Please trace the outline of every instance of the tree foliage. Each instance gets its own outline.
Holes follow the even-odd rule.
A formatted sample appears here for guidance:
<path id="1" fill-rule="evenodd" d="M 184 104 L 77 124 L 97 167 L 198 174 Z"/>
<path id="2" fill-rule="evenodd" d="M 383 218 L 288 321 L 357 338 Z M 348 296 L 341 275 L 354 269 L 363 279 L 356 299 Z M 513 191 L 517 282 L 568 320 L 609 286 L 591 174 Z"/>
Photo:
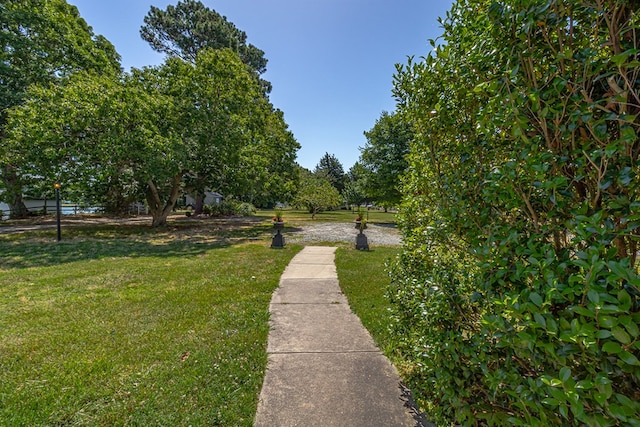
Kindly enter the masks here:
<path id="1" fill-rule="evenodd" d="M 170 94 L 177 106 L 179 132 L 189 149 L 189 166 L 186 176 L 186 191 L 196 196 L 202 196 L 207 189 L 215 189 L 227 195 L 253 203 L 265 203 L 288 199 L 295 179 L 295 158 L 299 145 L 287 128 L 283 114 L 275 109 L 261 93 L 259 84 L 236 59 L 237 55 L 228 49 L 214 51 L 206 49 L 199 53 L 194 64 L 174 58 L 167 61 L 168 67 L 164 72 Z"/>
<path id="2" fill-rule="evenodd" d="M 7 113 L 10 108 L 22 104 L 25 100 L 27 89 L 34 84 L 42 85 L 55 82 L 80 70 L 87 70 L 101 74 L 113 74 L 119 72 L 119 57 L 114 48 L 104 37 L 95 35 L 92 30 L 80 16 L 76 7 L 68 4 L 63 0 L 13 0 L 0 3 L 0 108 L 0 174 L 7 190 L 6 198 L 11 207 L 12 216 L 17 217 L 23 216 L 26 212 L 22 199 L 22 181 L 17 169 L 21 160 L 4 149 L 5 141 Z"/>
<path id="3" fill-rule="evenodd" d="M 361 163 L 356 162 L 349 170 L 346 176 L 346 180 L 345 187 L 342 193 L 344 199 L 347 204 L 359 206 L 369 200 L 367 190 L 367 184 L 370 173 Z"/>
<path id="4" fill-rule="evenodd" d="M 158 91 L 150 92 L 129 75 L 118 78 L 78 73 L 64 84 L 31 87 L 28 101 L 22 107 L 11 110 L 9 141 L 13 153 L 19 153 L 24 162 L 21 167 L 22 174 L 44 182 L 51 188 L 54 182 L 62 183 L 65 194 L 110 206 L 114 213 L 125 213 L 130 203 L 143 197 L 148 184 L 158 188 L 181 174 L 184 155 L 165 117 L 173 117 L 171 100 Z"/>
<path id="5" fill-rule="evenodd" d="M 246 33 L 238 29 L 223 16 L 205 6 L 202 2 L 193 0 L 180 0 L 175 6 L 169 5 L 164 11 L 153 5 L 144 20 L 145 25 L 140 30 L 142 38 L 149 43 L 154 50 L 192 62 L 196 59 L 198 52 L 203 49 L 232 49 L 238 54 L 244 63 L 260 74 L 265 72 L 267 61 L 264 57 L 264 52 L 251 44 L 247 44 L 247 38 Z"/>
<path id="6" fill-rule="evenodd" d="M 341 204 L 342 199 L 338 191 L 327 178 L 324 174 L 313 173 L 305 169 L 300 168 L 300 181 L 298 190 L 294 200 L 295 204 L 300 207 L 307 208 L 312 215 L 313 220 L 316 214 L 322 210 L 335 207 Z"/>
<path id="7" fill-rule="evenodd" d="M 240 199 L 257 206 L 266 207 L 274 206 L 278 202 L 291 202 L 297 189 L 299 176 L 296 161 L 296 154 L 299 149 L 300 145 L 289 130 L 282 112 L 278 110 L 274 110 L 268 113 L 263 124 L 255 135 L 253 143 L 245 145 L 240 151 L 240 165 L 235 171 L 235 179 L 236 185 L 233 189 L 233 194 Z"/>
<path id="8" fill-rule="evenodd" d="M 638 194 L 640 112 L 639 3 L 635 1 L 510 1 L 458 0 L 443 21 L 443 41 L 426 60 L 399 66 L 394 86 L 400 115 L 414 127 L 401 221 L 406 248 L 394 267 L 391 296 L 395 304 L 398 331 L 406 357 L 415 362 L 412 383 L 437 423 L 515 425 L 639 425 L 640 421 L 640 282 L 636 260 L 640 226 Z"/>
<path id="9" fill-rule="evenodd" d="M 213 51 L 205 49 L 198 54 L 195 64 L 171 57 L 163 66 L 138 70 L 116 77 L 78 74 L 62 85 L 32 88 L 28 103 L 11 111 L 12 151 L 23 157 L 23 173 L 52 182 L 57 179 L 82 194 L 96 194 L 112 202 L 107 196 L 120 195 L 116 202 L 125 207 L 132 201 L 145 197 L 156 227 L 164 224 L 184 186 L 200 193 L 209 188 L 228 194 L 247 185 L 240 171 L 243 159 L 255 166 L 256 171 L 270 171 L 259 167 L 257 159 L 245 159 L 245 153 L 254 146 L 280 145 L 286 152 L 280 156 L 294 157 L 298 146 L 286 129 L 281 114 L 275 112 L 262 93 L 260 85 L 233 51 L 226 49 Z M 288 185 L 287 175 L 283 174 L 277 185 Z M 264 179 L 274 179 L 265 172 Z"/>
<path id="10" fill-rule="evenodd" d="M 325 154 L 316 166 L 314 172 L 315 174 L 324 176 L 339 193 L 343 192 L 346 178 L 343 166 L 336 156 L 325 152 Z"/>
<path id="11" fill-rule="evenodd" d="M 90 70 L 100 73 L 113 73 L 119 71 L 119 58 L 114 48 L 104 37 L 95 35 L 92 30 L 80 16 L 76 7 L 68 4 L 62 0 L 14 0 L 0 4 L 0 79 L 3 83 L 0 88 L 0 124 L 4 125 L 4 119 L 7 109 L 23 102 L 27 88 L 33 84 L 43 84 L 54 81 L 80 70 Z"/>
<path id="12" fill-rule="evenodd" d="M 176 109 L 176 131 L 181 137 L 189 162 L 184 166 L 186 177 L 187 191 L 195 195 L 203 195 L 208 188 L 223 192 L 235 183 L 235 174 L 240 162 L 240 152 L 242 147 L 253 144 L 253 137 L 260 127 L 269 106 L 265 98 L 261 95 L 259 86 L 230 49 L 212 51 L 207 49 L 200 52 L 193 63 L 176 58 L 169 58 L 165 66 L 157 70 L 167 93 L 172 99 Z"/>
<path id="13" fill-rule="evenodd" d="M 296 178 L 294 157 L 299 146 L 289 131 L 281 113 L 270 107 L 271 111 L 253 115 L 247 112 L 246 116 L 255 119 L 251 133 L 243 132 L 243 126 L 233 126 L 218 119 L 214 121 L 187 121 L 190 128 L 199 128 L 203 139 L 228 139 L 228 157 L 224 160 L 221 151 L 215 156 L 207 155 L 205 147 L 198 153 L 203 171 L 187 175 L 187 189 L 196 199 L 196 214 L 200 209 L 205 188 L 225 188 L 237 197 L 255 204 L 266 205 L 290 199 Z M 156 51 L 193 63 L 197 61 L 199 51 L 229 49 L 234 51 L 254 74 L 262 86 L 264 93 L 270 92 L 271 84 L 257 77 L 266 71 L 267 61 L 262 50 L 247 42 L 247 35 L 224 17 L 206 6 L 201 1 L 185 0 L 161 10 L 153 5 L 144 20 L 145 24 L 141 29 L 141 35 Z M 218 129 L 202 129 L 201 123 L 207 126 L 216 125 Z M 232 144 L 234 140 L 242 146 L 240 152 Z M 196 91 L 206 90 L 206 86 L 195 86 Z M 218 96 L 224 96 L 224 90 L 217 88 Z M 255 97 L 266 106 L 268 100 Z M 217 176 L 219 182 L 210 182 L 213 176 Z M 187 103 L 190 95 L 185 92 L 184 96 Z M 226 146 L 218 144 L 218 152 Z M 233 132 L 237 137 L 230 137 Z"/>
<path id="14" fill-rule="evenodd" d="M 404 120 L 398 115 L 383 112 L 372 129 L 365 133 L 367 144 L 361 148 L 360 162 L 367 169 L 366 192 L 368 196 L 382 206 L 389 207 L 399 205 L 402 199 L 400 188 L 401 175 L 408 169 L 408 162 L 406 158 L 409 151 L 409 145 L 413 135 L 411 123 Z"/>

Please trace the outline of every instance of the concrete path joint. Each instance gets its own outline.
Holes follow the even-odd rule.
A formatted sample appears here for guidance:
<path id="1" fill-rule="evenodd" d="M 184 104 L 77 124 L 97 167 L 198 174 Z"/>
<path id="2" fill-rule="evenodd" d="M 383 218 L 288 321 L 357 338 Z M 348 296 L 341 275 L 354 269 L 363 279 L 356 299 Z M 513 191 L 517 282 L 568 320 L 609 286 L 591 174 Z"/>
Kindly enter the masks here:
<path id="1" fill-rule="evenodd" d="M 336 248 L 307 246 L 293 258 L 281 277 L 279 288 L 274 292 L 270 307 L 270 330 L 267 349 L 268 363 L 254 425 L 258 427 L 319 426 L 367 426 L 424 426 L 428 425 L 413 403 L 395 368 L 377 347 L 357 316 L 350 310 L 347 299 L 340 290 L 334 259 Z"/>

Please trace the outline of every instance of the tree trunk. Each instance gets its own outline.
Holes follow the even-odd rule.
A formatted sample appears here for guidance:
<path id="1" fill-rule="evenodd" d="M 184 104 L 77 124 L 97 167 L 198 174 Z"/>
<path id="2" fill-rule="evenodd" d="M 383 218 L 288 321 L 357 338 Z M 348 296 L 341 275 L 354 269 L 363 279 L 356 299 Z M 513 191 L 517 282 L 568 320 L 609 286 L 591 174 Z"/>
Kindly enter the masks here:
<path id="1" fill-rule="evenodd" d="M 120 164 L 117 169 L 112 175 L 108 177 L 108 184 L 105 205 L 105 209 L 107 213 L 111 213 L 117 216 L 121 216 L 123 217 L 128 215 L 130 206 L 134 201 L 128 192 L 124 189 L 128 182 L 126 177 L 126 173 L 128 169 L 128 165 L 124 164 Z"/>
<path id="2" fill-rule="evenodd" d="M 148 182 L 147 196 L 146 196 L 150 211 L 152 215 L 152 227 L 162 227 L 167 225 L 167 217 L 172 212 L 178 197 L 180 188 L 180 184 L 182 180 L 182 173 L 178 173 L 172 180 L 171 188 L 169 196 L 167 200 L 163 205 L 158 189 L 154 182 L 150 179 Z"/>
<path id="3" fill-rule="evenodd" d="M 2 166 L 2 179 L 6 188 L 5 200 L 10 209 L 10 218 L 14 219 L 25 218 L 30 214 L 24 203 L 23 198 L 23 190 L 22 183 L 17 174 L 15 167 L 6 164 Z"/>
<path id="4" fill-rule="evenodd" d="M 194 194 L 195 198 L 194 215 L 199 215 L 203 213 L 204 199 L 205 197 L 203 193 L 197 190 Z"/>

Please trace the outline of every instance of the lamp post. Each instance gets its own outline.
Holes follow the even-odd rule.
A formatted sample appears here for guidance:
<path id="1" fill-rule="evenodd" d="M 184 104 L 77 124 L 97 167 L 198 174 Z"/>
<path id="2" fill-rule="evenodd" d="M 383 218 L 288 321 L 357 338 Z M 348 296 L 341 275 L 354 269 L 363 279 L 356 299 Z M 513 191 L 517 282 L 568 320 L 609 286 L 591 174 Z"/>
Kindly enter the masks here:
<path id="1" fill-rule="evenodd" d="M 59 192 L 61 185 L 60 183 L 56 182 L 54 185 L 55 190 L 56 206 L 56 212 L 57 234 L 57 241 L 61 241 L 61 233 L 60 214 L 61 216 L 60 199 Z"/>

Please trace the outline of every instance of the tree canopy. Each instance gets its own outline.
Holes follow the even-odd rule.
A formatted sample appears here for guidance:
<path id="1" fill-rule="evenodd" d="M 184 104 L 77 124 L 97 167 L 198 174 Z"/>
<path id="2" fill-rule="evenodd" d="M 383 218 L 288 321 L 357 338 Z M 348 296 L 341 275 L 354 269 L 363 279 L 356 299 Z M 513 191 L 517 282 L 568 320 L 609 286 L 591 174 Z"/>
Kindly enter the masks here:
<path id="1" fill-rule="evenodd" d="M 0 105 L 0 174 L 7 190 L 5 197 L 11 208 L 11 215 L 18 218 L 27 212 L 22 201 L 22 183 L 16 167 L 20 160 L 13 158 L 13 154 L 4 149 L 5 141 L 7 113 L 10 108 L 22 104 L 26 98 L 27 89 L 34 84 L 44 85 L 55 82 L 80 70 L 85 70 L 100 74 L 112 74 L 120 72 L 119 57 L 114 48 L 104 37 L 95 35 L 92 30 L 80 16 L 76 7 L 68 4 L 63 0 L 16 0 L 0 4 Z"/>
<path id="2" fill-rule="evenodd" d="M 29 98 L 24 105 L 11 111 L 8 139 L 13 153 L 19 153 L 23 161 L 20 170 L 23 175 L 47 183 L 50 189 L 55 181 L 62 183 L 65 194 L 94 202 L 112 203 L 115 213 L 126 213 L 128 204 L 143 197 L 148 183 L 164 181 L 181 173 L 184 153 L 169 130 L 165 117 L 171 117 L 171 101 L 158 91 L 150 92 L 130 76 L 121 78 L 78 73 L 63 84 L 43 87 L 35 86 L 31 88 Z M 117 199 L 110 199 L 105 195 L 114 195 Z"/>
<path id="3" fill-rule="evenodd" d="M 113 73 L 119 70 L 119 56 L 112 45 L 103 37 L 94 34 L 92 30 L 80 16 L 76 7 L 68 4 L 63 0 L 15 0 L 0 4 L 0 82 L 0 126 L 4 124 L 7 109 L 22 102 L 28 87 L 33 84 L 43 84 L 54 81 L 80 70 L 91 70 L 97 73 Z"/>
<path id="4" fill-rule="evenodd" d="M 25 105 L 12 111 L 10 115 L 12 150 L 23 157 L 23 170 L 51 181 L 60 180 L 84 195 L 101 190 L 103 199 L 109 194 L 121 196 L 116 204 L 125 207 L 132 201 L 145 196 L 153 218 L 153 226 L 163 226 L 184 186 L 196 192 L 212 189 L 228 194 L 234 191 L 246 191 L 249 186 L 241 172 L 243 160 L 273 184 L 269 189 L 275 198 L 277 191 L 288 191 L 298 144 L 287 131 L 282 114 L 274 110 L 262 93 L 260 85 L 234 52 L 228 49 L 214 50 L 205 49 L 199 53 L 194 63 L 171 57 L 162 66 L 137 70 L 118 76 L 95 76 L 87 73 L 75 75 L 62 85 L 33 88 Z M 261 159 L 273 151 L 255 152 L 253 157 L 246 154 L 255 147 L 269 147 L 280 146 L 281 174 L 275 173 Z"/>
<path id="5" fill-rule="evenodd" d="M 368 195 L 367 188 L 367 184 L 370 173 L 360 162 L 356 162 L 349 170 L 346 176 L 346 180 L 345 187 L 342 193 L 344 199 L 347 205 L 354 205 L 358 206 L 366 202 L 371 200 Z"/>
<path id="6" fill-rule="evenodd" d="M 413 133 L 411 123 L 404 120 L 397 114 L 391 114 L 387 112 L 383 112 L 372 129 L 365 133 L 367 144 L 361 148 L 361 164 L 368 172 L 366 181 L 366 192 L 368 196 L 382 206 L 389 207 L 399 205 L 402 199 L 400 188 L 400 180 L 402 175 L 408 168 L 407 156 L 409 152 L 410 141 L 413 137 Z"/>
<path id="7" fill-rule="evenodd" d="M 279 202 L 290 202 L 296 192 L 299 178 L 296 161 L 296 155 L 300 145 L 289 130 L 282 112 L 277 109 L 268 114 L 255 139 L 255 143 L 246 145 L 241 149 L 239 166 L 234 172 L 236 186 L 231 189 L 232 193 L 239 199 L 257 206 L 266 207 L 272 206 Z"/>
<path id="8" fill-rule="evenodd" d="M 324 176 L 339 193 L 343 192 L 346 176 L 342 165 L 335 155 L 325 153 L 316 166 L 314 172 L 315 174 Z"/>
<path id="9" fill-rule="evenodd" d="M 192 62 L 196 60 L 198 52 L 203 49 L 230 49 L 236 52 L 242 60 L 246 64 L 259 74 L 265 73 L 267 62 L 264 56 L 264 52 L 251 44 L 247 44 L 247 38 L 246 33 L 238 29 L 223 16 L 205 6 L 202 2 L 194 0 L 180 0 L 175 6 L 170 5 L 164 10 L 152 6 L 144 20 L 145 25 L 141 27 L 140 33 L 143 39 L 149 43 L 154 50 Z"/>
<path id="10" fill-rule="evenodd" d="M 54 181 L 63 181 L 65 194 L 79 201 L 101 205 L 113 213 L 125 213 L 130 203 L 145 198 L 152 213 L 154 225 L 163 225 L 177 198 L 185 190 L 197 196 L 210 188 L 241 199 L 267 204 L 291 199 L 297 177 L 295 158 L 299 145 L 287 128 L 282 112 L 274 109 L 266 95 L 268 84 L 257 77 L 266 69 L 264 53 L 246 42 L 246 35 L 221 16 L 199 2 L 188 0 L 162 11 L 153 7 L 142 30 L 156 48 L 169 54 L 164 65 L 123 73 L 115 50 L 103 37 L 95 36 L 74 7 L 61 0 L 17 0 L 0 4 L 0 40 L 4 47 L 0 64 L 1 93 L 0 166 L 14 216 L 27 212 L 21 200 L 24 183 L 32 189 L 51 189 Z"/>

